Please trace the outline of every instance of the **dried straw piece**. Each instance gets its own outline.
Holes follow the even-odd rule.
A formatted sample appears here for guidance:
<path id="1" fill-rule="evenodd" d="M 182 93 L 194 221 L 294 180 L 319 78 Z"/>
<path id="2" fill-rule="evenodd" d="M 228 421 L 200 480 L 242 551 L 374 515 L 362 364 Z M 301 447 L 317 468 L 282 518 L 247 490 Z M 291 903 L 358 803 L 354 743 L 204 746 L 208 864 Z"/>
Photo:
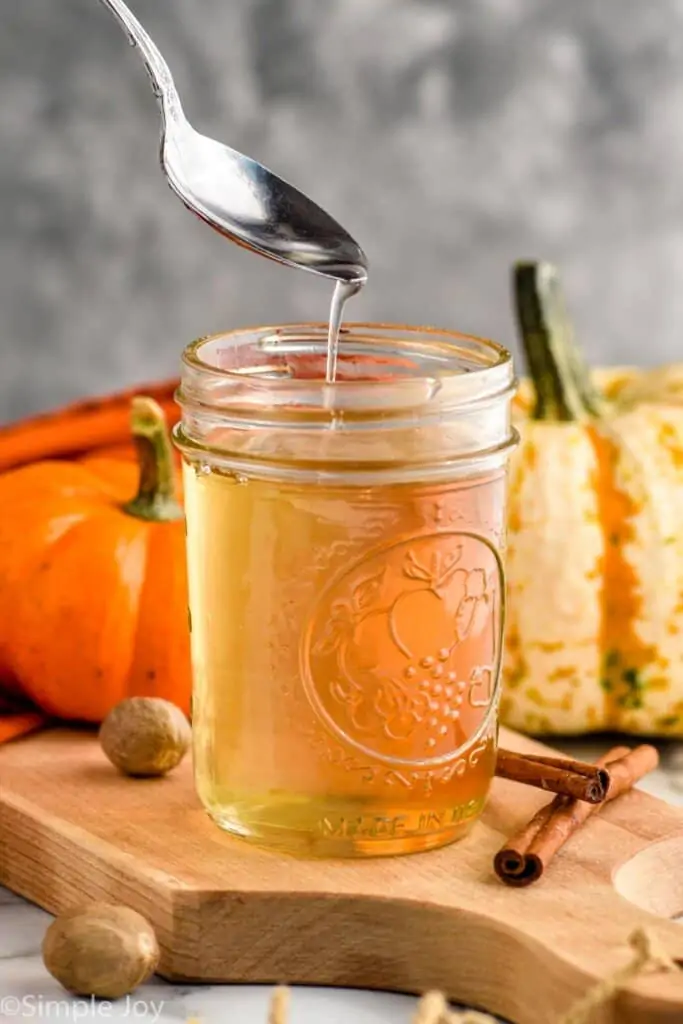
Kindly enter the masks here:
<path id="1" fill-rule="evenodd" d="M 562 1017 L 558 1024 L 590 1024 L 595 1010 L 609 1002 L 621 986 L 646 971 L 679 971 L 680 966 L 663 948 L 652 933 L 640 927 L 629 937 L 629 943 L 635 954 L 630 963 L 616 970 L 606 978 L 599 982 L 574 1004 L 567 1014 Z"/>
<path id="2" fill-rule="evenodd" d="M 424 994 L 420 1000 L 414 1016 L 412 1024 L 445 1024 L 448 1019 L 448 1006 L 442 993 L 435 991 L 431 991 Z"/>
<path id="3" fill-rule="evenodd" d="M 422 996 L 411 1024 L 497 1024 L 491 1016 L 473 1010 L 455 1011 L 450 1010 L 443 994 L 437 991 L 431 991 Z"/>
<path id="4" fill-rule="evenodd" d="M 277 986 L 272 993 L 268 1016 L 268 1024 L 287 1024 L 290 998 L 290 991 L 288 987 L 284 986 Z"/>

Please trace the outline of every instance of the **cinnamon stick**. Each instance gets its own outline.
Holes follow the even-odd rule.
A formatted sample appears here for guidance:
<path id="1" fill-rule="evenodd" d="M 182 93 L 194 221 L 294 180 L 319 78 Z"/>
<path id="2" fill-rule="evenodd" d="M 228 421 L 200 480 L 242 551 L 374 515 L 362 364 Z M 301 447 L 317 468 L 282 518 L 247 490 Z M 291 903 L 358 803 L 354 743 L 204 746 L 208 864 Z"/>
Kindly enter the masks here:
<path id="1" fill-rule="evenodd" d="M 539 879 L 556 853 L 588 817 L 598 809 L 598 805 L 560 795 L 539 811 L 523 829 L 505 844 L 494 859 L 494 869 L 501 881 L 511 886 L 524 887 Z M 611 801 L 632 788 L 634 784 L 656 767 L 659 759 L 657 750 L 649 745 L 642 745 L 632 750 L 625 747 L 614 748 L 597 761 L 597 765 L 608 769 L 609 781 L 605 802 Z"/>
<path id="2" fill-rule="evenodd" d="M 605 799 L 610 776 L 604 767 L 572 759 L 534 755 L 525 755 L 510 751 L 498 749 L 495 776 L 533 786 L 552 793 L 560 794 L 593 804 L 601 803 Z"/>

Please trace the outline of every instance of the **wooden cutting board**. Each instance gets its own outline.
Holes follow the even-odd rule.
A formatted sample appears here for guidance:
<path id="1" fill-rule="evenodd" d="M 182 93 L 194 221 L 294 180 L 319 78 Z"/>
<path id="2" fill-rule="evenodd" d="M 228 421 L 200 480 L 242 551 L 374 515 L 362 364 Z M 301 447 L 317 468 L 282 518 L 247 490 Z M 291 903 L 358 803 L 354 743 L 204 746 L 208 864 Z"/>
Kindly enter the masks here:
<path id="1" fill-rule="evenodd" d="M 202 811 L 194 794 L 189 763 L 164 780 L 129 780 L 118 775 L 105 760 L 92 733 L 56 729 L 0 747 L 0 882 L 53 913 L 90 898 L 124 903 L 143 913 L 155 926 L 162 950 L 160 973 L 168 979 L 216 982 L 287 982 L 419 992 L 432 988 L 444 990 L 453 1000 L 489 1010 L 520 1024 L 551 1024 L 590 985 L 629 960 L 628 937 L 638 925 L 652 926 L 672 956 L 683 957 L 683 927 L 666 919 L 683 912 L 683 812 L 641 792 L 632 792 L 601 811 L 568 843 L 539 883 L 525 890 L 507 889 L 492 874 L 492 859 L 501 842 L 548 797 L 523 786 L 496 779 L 484 817 L 467 839 L 441 850 L 407 857 L 361 861 L 302 861 L 258 849 L 222 833 Z M 683 1023 L 683 972 L 646 976 L 630 984 L 595 1024 Z M 521 751 L 549 749 L 504 730 L 500 742 Z"/>

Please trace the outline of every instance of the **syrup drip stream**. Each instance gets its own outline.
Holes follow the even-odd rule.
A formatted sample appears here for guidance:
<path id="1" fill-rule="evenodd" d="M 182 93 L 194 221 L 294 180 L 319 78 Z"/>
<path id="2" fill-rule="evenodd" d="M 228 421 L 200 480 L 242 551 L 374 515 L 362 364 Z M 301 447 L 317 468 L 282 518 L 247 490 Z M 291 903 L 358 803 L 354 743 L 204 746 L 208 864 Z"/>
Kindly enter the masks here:
<path id="1" fill-rule="evenodd" d="M 326 384 L 335 383 L 339 343 L 339 336 L 345 305 L 349 298 L 358 293 L 364 284 L 364 279 L 348 280 L 339 279 L 336 283 L 330 309 L 326 366 Z"/>

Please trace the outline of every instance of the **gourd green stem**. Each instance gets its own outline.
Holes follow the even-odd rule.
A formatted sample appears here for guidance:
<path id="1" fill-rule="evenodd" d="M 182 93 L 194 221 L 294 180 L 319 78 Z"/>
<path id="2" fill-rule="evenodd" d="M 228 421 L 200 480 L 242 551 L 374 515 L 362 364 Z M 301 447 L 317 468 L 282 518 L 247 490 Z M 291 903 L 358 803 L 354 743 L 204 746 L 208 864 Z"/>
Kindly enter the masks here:
<path id="1" fill-rule="evenodd" d="M 515 311 L 520 339 L 528 364 L 529 373 L 535 387 L 536 401 L 532 416 L 536 420 L 572 421 L 600 417 L 604 411 L 604 402 L 591 382 L 589 373 L 575 344 L 572 327 L 566 311 L 557 272 L 553 266 L 544 262 L 517 262 L 513 269 L 513 294 Z"/>
<path id="2" fill-rule="evenodd" d="M 163 411 L 157 402 L 146 396 L 137 396 L 132 400 L 131 413 L 131 431 L 137 453 L 140 472 L 137 495 L 123 507 L 125 511 L 139 518 L 156 522 L 172 521 L 182 518 L 183 511 L 176 497 L 176 477 L 172 446 Z"/>

